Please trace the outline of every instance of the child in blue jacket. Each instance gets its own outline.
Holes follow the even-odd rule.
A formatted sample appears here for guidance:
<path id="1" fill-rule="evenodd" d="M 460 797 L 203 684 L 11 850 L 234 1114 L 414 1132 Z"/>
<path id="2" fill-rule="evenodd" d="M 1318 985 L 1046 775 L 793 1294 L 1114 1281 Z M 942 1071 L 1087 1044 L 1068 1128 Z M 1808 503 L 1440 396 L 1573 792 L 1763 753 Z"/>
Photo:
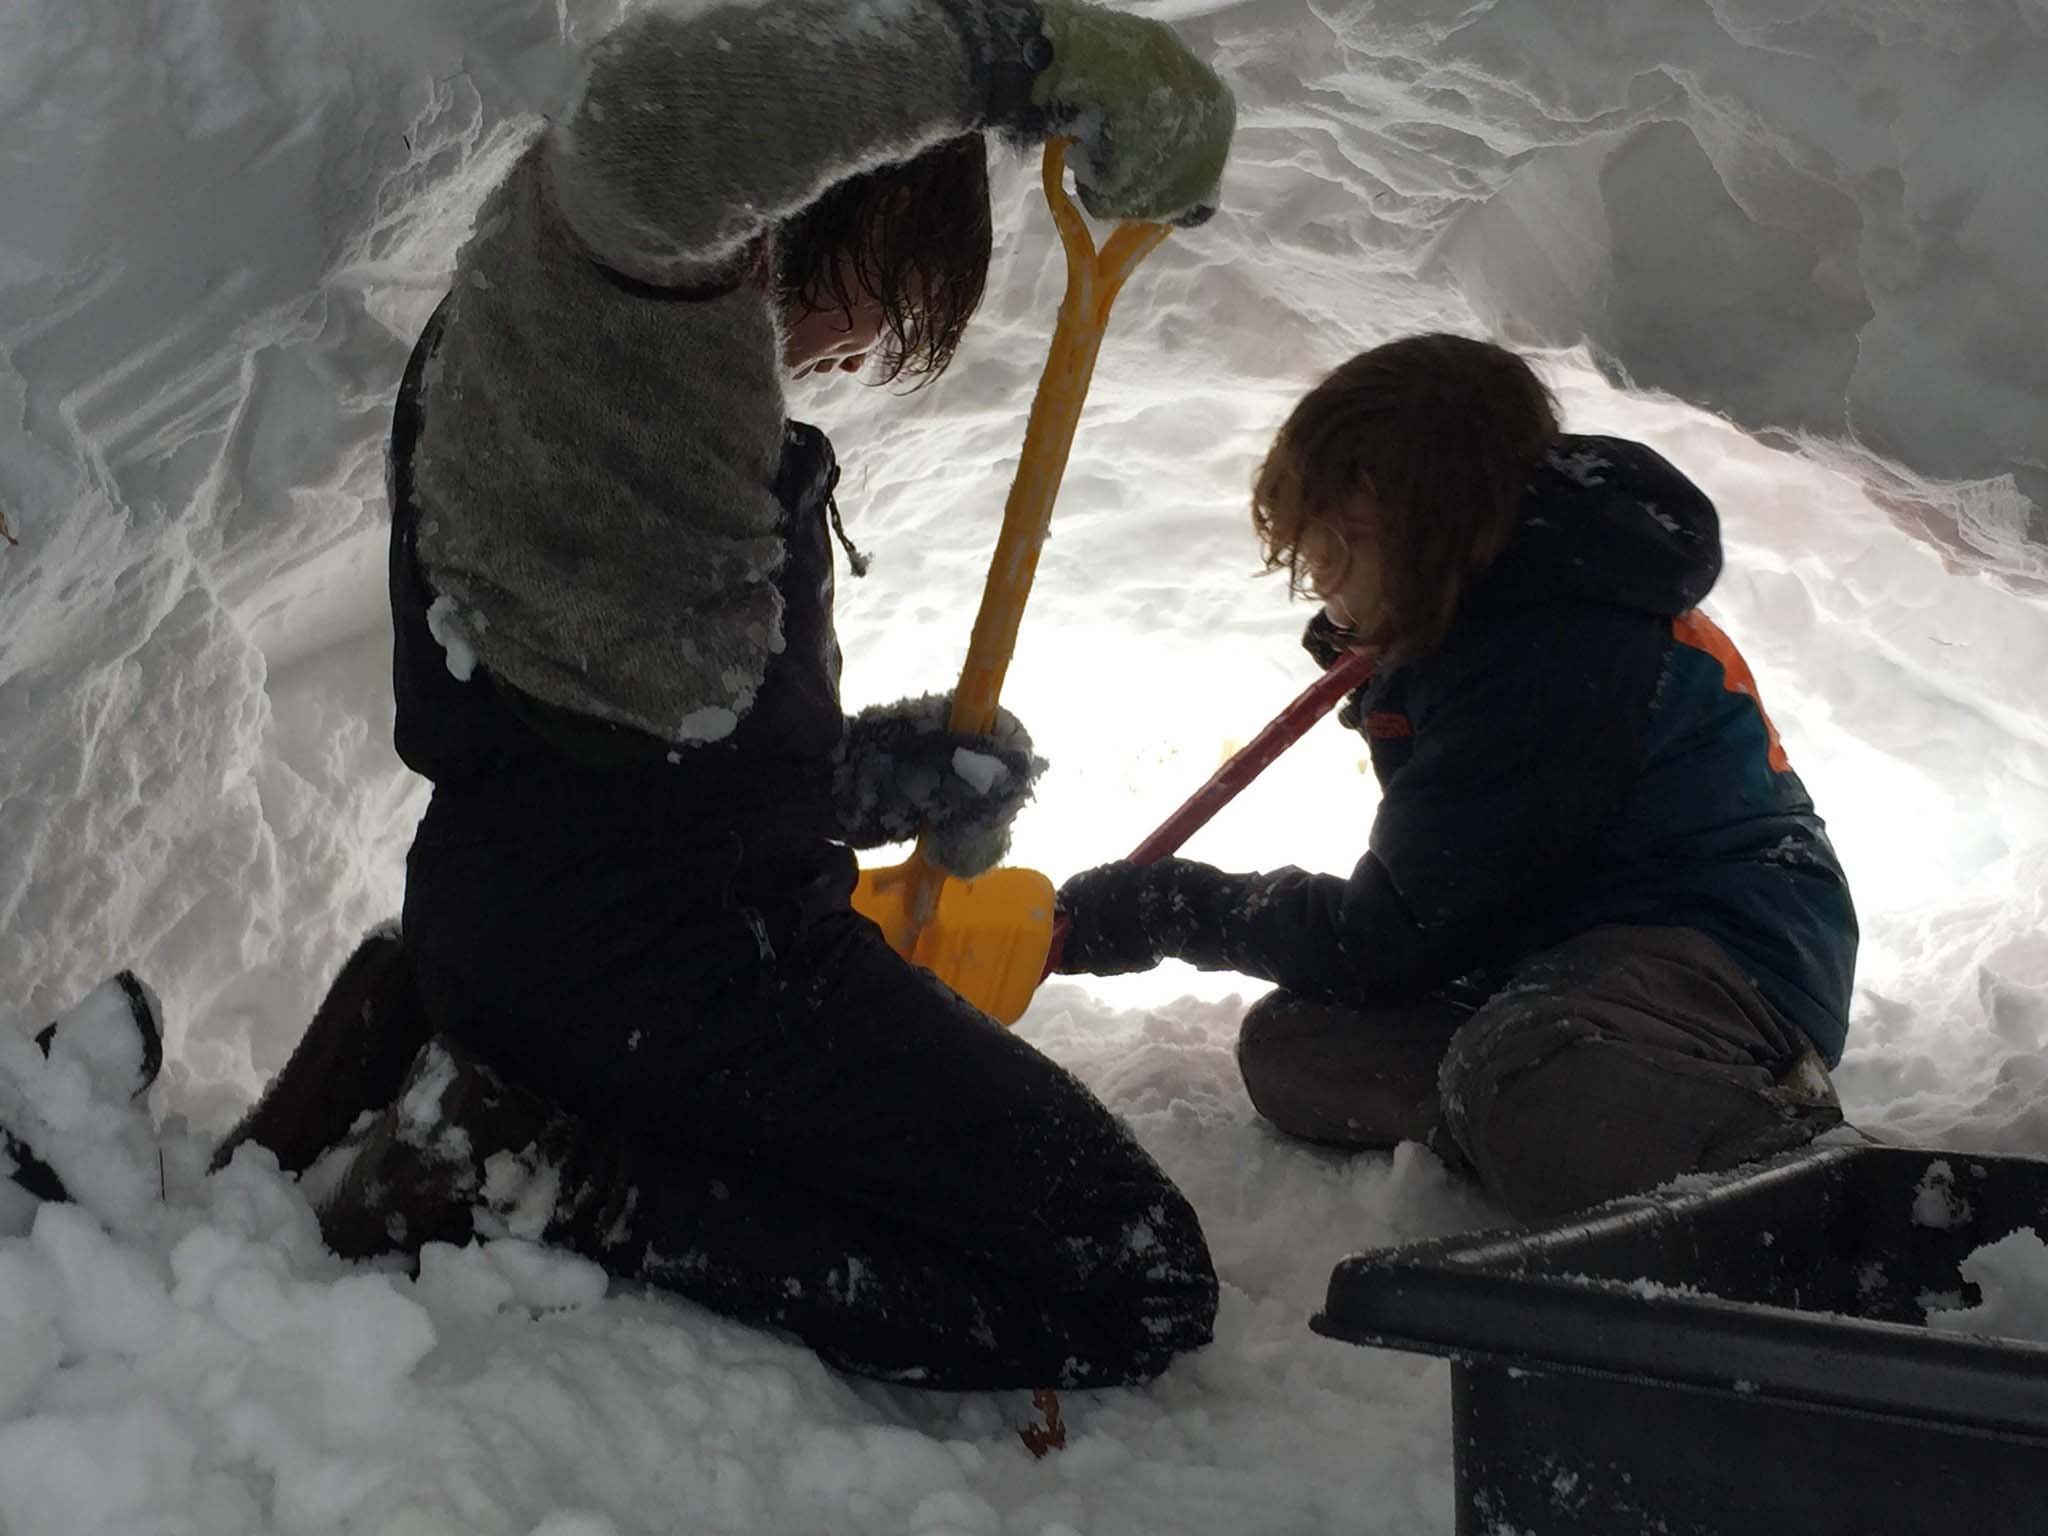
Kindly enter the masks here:
<path id="1" fill-rule="evenodd" d="M 1255 1107 L 1285 1132 L 1351 1148 L 1425 1140 L 1515 1214 L 1535 1218 L 1798 1145 L 1841 1119 L 1827 1071 L 1843 1048 L 1858 928 L 1843 871 L 1735 646 L 1698 609 L 1721 569 L 1717 516 L 1708 498 L 1648 447 L 1614 438 L 1561 434 L 1549 394 L 1521 358 L 1493 345 L 1442 334 L 1390 342 L 1348 362 L 1300 401 L 1256 478 L 1253 515 L 1270 565 L 1325 601 L 1304 642 L 1326 667 L 1347 647 L 1371 651 L 1379 665 L 1345 710 L 1367 741 L 1383 793 L 1366 852 L 1347 878 L 1298 870 L 1232 875 L 1191 860 L 1110 864 L 1073 877 L 1059 895 L 1071 928 L 1061 968 L 1096 975 L 1141 970 L 1170 956 L 1279 983 L 1244 1019 L 1237 1053 Z"/>

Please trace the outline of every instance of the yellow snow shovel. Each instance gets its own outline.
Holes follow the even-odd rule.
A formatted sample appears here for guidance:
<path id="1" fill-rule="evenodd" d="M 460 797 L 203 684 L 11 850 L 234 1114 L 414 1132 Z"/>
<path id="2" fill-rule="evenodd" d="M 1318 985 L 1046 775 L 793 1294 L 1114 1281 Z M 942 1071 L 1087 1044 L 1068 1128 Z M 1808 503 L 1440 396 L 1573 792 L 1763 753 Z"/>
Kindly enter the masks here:
<path id="1" fill-rule="evenodd" d="M 1098 251 L 1086 224 L 1064 188 L 1065 140 L 1053 140 L 1043 156 L 1043 187 L 1066 252 L 1068 281 L 1047 361 L 1030 412 L 1025 439 L 949 723 L 955 733 L 986 733 L 995 725 L 998 697 L 1113 301 L 1130 272 L 1171 232 L 1165 224 L 1134 222 L 1118 226 Z M 930 859 L 923 838 L 905 864 L 862 872 L 852 905 L 880 927 L 895 952 L 929 969 L 966 999 L 1005 1025 L 1021 1016 L 1041 977 L 1052 936 L 1054 893 L 1050 880 L 1037 871 L 1004 867 L 967 881 L 950 877 Z"/>

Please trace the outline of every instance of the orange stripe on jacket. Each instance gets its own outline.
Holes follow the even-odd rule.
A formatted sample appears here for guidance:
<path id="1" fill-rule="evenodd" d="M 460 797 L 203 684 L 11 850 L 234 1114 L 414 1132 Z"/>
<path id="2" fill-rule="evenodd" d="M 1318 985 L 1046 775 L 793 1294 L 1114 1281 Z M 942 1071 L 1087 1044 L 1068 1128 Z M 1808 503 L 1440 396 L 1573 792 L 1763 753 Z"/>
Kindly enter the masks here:
<path id="1" fill-rule="evenodd" d="M 1696 609 L 1672 619 L 1672 633 L 1678 642 L 1708 655 L 1720 663 L 1724 673 L 1724 686 L 1728 691 L 1746 696 L 1755 704 L 1766 731 L 1768 740 L 1767 762 L 1774 771 L 1789 771 L 1790 764 L 1776 729 L 1763 705 L 1751 670 L 1729 637 L 1712 621 Z"/>

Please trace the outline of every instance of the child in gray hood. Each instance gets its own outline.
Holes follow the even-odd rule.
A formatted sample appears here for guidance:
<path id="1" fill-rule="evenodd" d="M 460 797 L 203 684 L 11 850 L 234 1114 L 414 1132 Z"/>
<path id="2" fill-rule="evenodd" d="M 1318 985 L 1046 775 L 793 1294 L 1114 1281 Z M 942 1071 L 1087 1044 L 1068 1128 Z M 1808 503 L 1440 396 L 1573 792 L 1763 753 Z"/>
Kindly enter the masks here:
<path id="1" fill-rule="evenodd" d="M 1235 116 L 1229 93 L 1165 26 L 1070 0 L 767 0 L 646 7 L 594 47 L 578 97 L 489 196 L 400 390 L 391 454 L 397 746 L 435 790 L 409 857 L 404 918 L 352 958 L 280 1080 L 221 1152 L 253 1139 L 314 1176 L 326 1236 L 345 1255 L 509 1231 L 579 1250 L 613 1271 L 802 1338 L 843 1369 L 936 1387 L 1095 1386 L 1145 1378 L 1210 1337 L 1217 1283 L 1193 1210 L 1124 1128 L 1070 1076 L 895 954 L 850 906 L 855 848 L 902 840 L 929 824 L 940 861 L 968 876 L 995 862 L 1040 763 L 1013 719 L 985 738 L 949 734 L 943 695 L 843 717 L 832 615 L 835 458 L 822 432 L 787 418 L 785 376 L 870 366 L 885 377 L 938 373 L 980 297 L 991 245 L 984 137 L 1070 134 L 1082 200 L 1098 215 L 1199 221 L 1213 206 Z M 963 778 L 962 749 L 1001 765 Z"/>

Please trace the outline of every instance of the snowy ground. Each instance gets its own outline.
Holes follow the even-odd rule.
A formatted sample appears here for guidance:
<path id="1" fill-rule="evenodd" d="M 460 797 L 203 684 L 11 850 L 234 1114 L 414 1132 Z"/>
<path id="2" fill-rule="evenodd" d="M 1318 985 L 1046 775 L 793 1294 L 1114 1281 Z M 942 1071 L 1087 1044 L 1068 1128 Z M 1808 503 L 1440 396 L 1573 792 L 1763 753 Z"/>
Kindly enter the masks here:
<path id="1" fill-rule="evenodd" d="M 1426 1362 L 1325 1344 L 1303 1328 L 1332 1264 L 1350 1248 L 1471 1226 L 1483 1211 L 1416 1148 L 1362 1165 L 1281 1144 L 1253 1124 L 1227 1050 L 1235 1008 L 1187 1003 L 1149 1018 L 1108 1013 L 1075 989 L 1053 989 L 1032 1032 L 1123 1110 L 1204 1211 L 1227 1286 L 1216 1345 L 1146 1391 L 1064 1395 L 1069 1449 L 1034 1463 L 1014 1433 L 1030 1417 L 1026 1395 L 940 1397 L 835 1378 L 804 1350 L 656 1297 L 610 1296 L 594 1267 L 514 1242 L 429 1252 L 418 1280 L 354 1272 L 324 1254 L 301 1195 L 258 1155 L 201 1184 L 185 1143 L 168 1144 L 169 1212 L 118 1208 L 111 1228 L 75 1206 L 43 1207 L 28 1239 L 0 1244 L 0 1522 L 9 1536 L 88 1532 L 459 1532 L 597 1536 L 630 1532 L 1311 1532 L 1344 1528 L 1362 1510 L 1366 1529 L 1441 1530 L 1449 1512 L 1446 1373 Z"/>
<path id="2" fill-rule="evenodd" d="M 168 1210 L 52 1208 L 0 1248 L 0 1533 L 235 1533 L 1052 1532 L 1447 1531 L 1450 1505 L 1447 1380 L 1441 1367 L 1316 1340 L 1303 1323 L 1341 1253 L 1488 1219 L 1425 1155 L 1338 1159 L 1277 1142 L 1252 1120 L 1230 1060 L 1237 982 L 1183 972 L 1045 990 L 1020 1029 L 1125 1113 L 1201 1210 L 1227 1286 L 1217 1344 L 1146 1391 L 1070 1399 L 1071 1448 L 1034 1464 L 1012 1436 L 1023 1401 L 928 1398 L 834 1379 L 801 1352 L 656 1299 L 604 1296 L 583 1267 L 516 1248 L 434 1255 L 419 1281 L 345 1272 L 320 1252 L 301 1198 L 252 1158 L 210 1183 L 193 1174 L 203 1144 L 283 1058 L 347 945 L 397 905 L 403 849 L 422 796 L 389 752 L 378 445 L 399 368 L 478 195 L 561 84 L 558 8 L 545 0 L 356 0 L 250 7 L 227 0 L 16 0 L 0 22 L 0 515 L 21 543 L 0 556 L 0 1028 L 34 1028 L 125 963 L 164 993 L 172 1051 L 161 1090 Z M 1005 696 L 1055 763 L 1016 856 L 1057 876 L 1125 850 L 1306 680 L 1297 609 L 1256 568 L 1243 500 L 1252 463 L 1294 395 L 1350 350 L 1417 326 L 1487 327 L 1574 349 L 1545 354 L 1574 426 L 1644 437 L 1696 477 L 1723 508 L 1731 567 L 1709 607 L 1744 648 L 1855 881 L 1867 937 L 1842 1091 L 1853 1116 L 1885 1137 L 2048 1154 L 2048 622 L 2044 552 L 2048 195 L 2038 177 L 2048 22 L 2035 0 L 1812 0 L 1793 21 L 1762 0 L 1172 2 L 1246 102 L 1229 212 L 1148 262 L 1120 306 Z M 1025 166 L 1004 178 L 994 292 L 954 374 L 915 399 L 808 385 L 793 408 L 832 430 L 848 468 L 841 502 L 876 571 L 841 588 L 849 707 L 946 683 L 957 666 L 1058 288 L 1057 261 Z M 1321 727 L 1190 847 L 1223 865 L 1349 867 L 1373 810 L 1362 744 Z M 617 6 L 570 2 L 566 21 L 589 30 Z M 1845 423 L 1888 468 L 1842 449 Z"/>

